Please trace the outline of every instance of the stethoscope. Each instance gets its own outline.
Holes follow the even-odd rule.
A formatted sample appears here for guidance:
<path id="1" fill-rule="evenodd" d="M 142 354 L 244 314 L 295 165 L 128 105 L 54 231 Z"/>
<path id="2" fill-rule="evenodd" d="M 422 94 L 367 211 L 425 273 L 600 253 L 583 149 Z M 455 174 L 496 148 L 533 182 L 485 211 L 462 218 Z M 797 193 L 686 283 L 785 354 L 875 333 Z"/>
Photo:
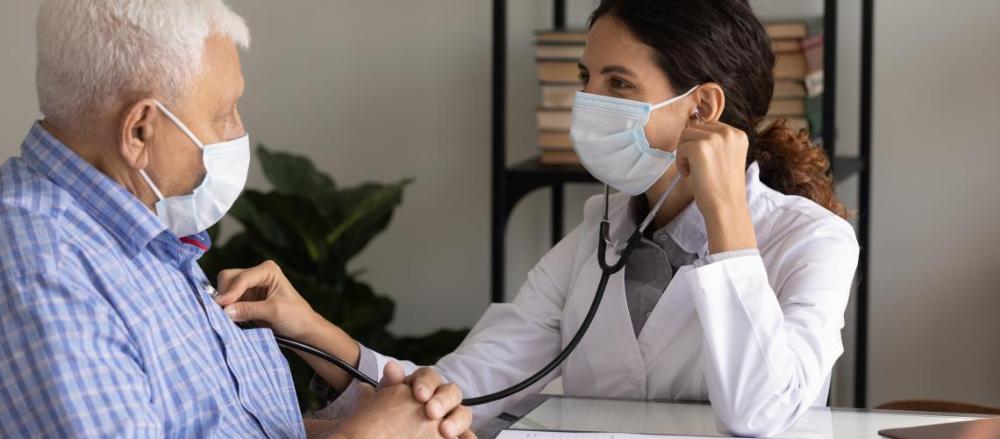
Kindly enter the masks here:
<path id="1" fill-rule="evenodd" d="M 645 218 L 626 241 L 624 248 L 618 250 L 619 243 L 612 241 L 610 235 L 609 206 L 610 188 L 605 185 L 603 213 L 599 229 L 598 244 L 598 261 L 602 274 L 593 300 L 584 319 L 576 333 L 559 354 L 537 372 L 520 382 L 502 390 L 485 395 L 464 399 L 461 405 L 474 406 L 489 403 L 505 398 L 521 391 L 536 383 L 555 369 L 572 353 L 588 330 L 598 310 L 610 277 L 622 270 L 635 247 L 641 240 L 646 229 L 652 222 L 662 205 L 681 180 L 679 171 L 668 187 L 660 196 Z M 275 340 L 279 346 L 313 355 L 335 365 L 355 378 L 374 387 L 378 387 L 377 381 L 341 359 L 309 344 L 276 335 Z M 620 257 L 613 265 L 607 261 L 607 251 L 609 244 Z"/>

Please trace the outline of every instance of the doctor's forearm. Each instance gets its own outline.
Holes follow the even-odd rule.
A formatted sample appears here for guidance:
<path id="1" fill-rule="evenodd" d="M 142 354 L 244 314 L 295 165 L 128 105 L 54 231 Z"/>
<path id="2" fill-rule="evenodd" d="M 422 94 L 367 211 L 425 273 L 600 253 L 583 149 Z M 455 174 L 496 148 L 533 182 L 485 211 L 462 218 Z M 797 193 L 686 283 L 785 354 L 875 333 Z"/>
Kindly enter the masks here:
<path id="1" fill-rule="evenodd" d="M 314 346 L 343 360 L 357 368 L 360 360 L 360 348 L 357 342 L 337 326 L 324 319 L 320 318 L 311 326 L 311 330 L 303 336 L 301 341 Z M 341 369 L 321 359 L 311 355 L 297 352 L 331 388 L 338 392 L 343 392 L 351 382 L 353 378 Z"/>
<path id="2" fill-rule="evenodd" d="M 706 209 L 704 216 L 708 238 L 709 254 L 756 248 L 757 244 L 752 220 L 745 201 L 736 201 L 711 209 Z"/>

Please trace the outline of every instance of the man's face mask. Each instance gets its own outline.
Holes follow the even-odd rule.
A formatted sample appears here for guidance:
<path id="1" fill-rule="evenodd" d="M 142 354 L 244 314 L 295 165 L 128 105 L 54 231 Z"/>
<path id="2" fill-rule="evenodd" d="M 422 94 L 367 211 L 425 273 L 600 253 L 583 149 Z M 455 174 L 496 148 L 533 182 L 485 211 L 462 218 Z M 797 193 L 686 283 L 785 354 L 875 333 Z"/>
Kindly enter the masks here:
<path id="1" fill-rule="evenodd" d="M 183 132 L 201 149 L 206 175 L 197 188 L 191 194 L 178 196 L 165 197 L 144 170 L 139 171 L 159 200 L 155 205 L 158 217 L 178 237 L 192 235 L 206 230 L 224 217 L 244 188 L 248 173 L 250 157 L 249 138 L 248 134 L 234 140 L 205 145 L 173 114 L 157 100 L 156 106 Z"/>

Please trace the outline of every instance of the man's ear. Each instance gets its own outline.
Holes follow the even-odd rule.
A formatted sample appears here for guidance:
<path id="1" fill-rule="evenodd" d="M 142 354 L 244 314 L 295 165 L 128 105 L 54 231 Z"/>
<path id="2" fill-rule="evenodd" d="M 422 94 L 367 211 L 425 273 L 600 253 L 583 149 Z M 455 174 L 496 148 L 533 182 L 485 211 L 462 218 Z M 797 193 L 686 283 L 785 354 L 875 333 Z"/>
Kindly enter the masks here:
<path id="1" fill-rule="evenodd" d="M 154 99 L 142 99 L 125 108 L 121 116 L 118 146 L 120 155 L 129 166 L 136 170 L 145 169 L 149 161 L 149 152 L 150 142 L 155 136 L 156 123 L 160 115 Z"/>
<path id="2" fill-rule="evenodd" d="M 718 121 L 721 117 L 725 108 L 725 96 L 721 86 L 713 82 L 703 83 L 693 94 L 696 101 L 696 106 L 697 112 L 704 121 Z"/>

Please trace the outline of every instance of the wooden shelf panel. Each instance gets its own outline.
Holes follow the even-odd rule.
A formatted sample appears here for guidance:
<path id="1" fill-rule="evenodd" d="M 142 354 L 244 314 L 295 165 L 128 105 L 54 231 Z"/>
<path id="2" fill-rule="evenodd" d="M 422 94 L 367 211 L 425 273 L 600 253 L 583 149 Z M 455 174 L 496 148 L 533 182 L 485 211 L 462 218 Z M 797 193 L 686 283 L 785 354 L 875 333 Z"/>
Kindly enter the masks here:
<path id="1" fill-rule="evenodd" d="M 518 163 L 506 169 L 506 177 L 514 184 L 539 187 L 562 183 L 598 183 L 582 166 L 576 165 L 562 166 L 542 165 L 537 156 Z M 864 160 L 857 157 L 836 157 L 833 162 L 835 181 L 839 183 L 856 174 L 864 167 Z"/>

